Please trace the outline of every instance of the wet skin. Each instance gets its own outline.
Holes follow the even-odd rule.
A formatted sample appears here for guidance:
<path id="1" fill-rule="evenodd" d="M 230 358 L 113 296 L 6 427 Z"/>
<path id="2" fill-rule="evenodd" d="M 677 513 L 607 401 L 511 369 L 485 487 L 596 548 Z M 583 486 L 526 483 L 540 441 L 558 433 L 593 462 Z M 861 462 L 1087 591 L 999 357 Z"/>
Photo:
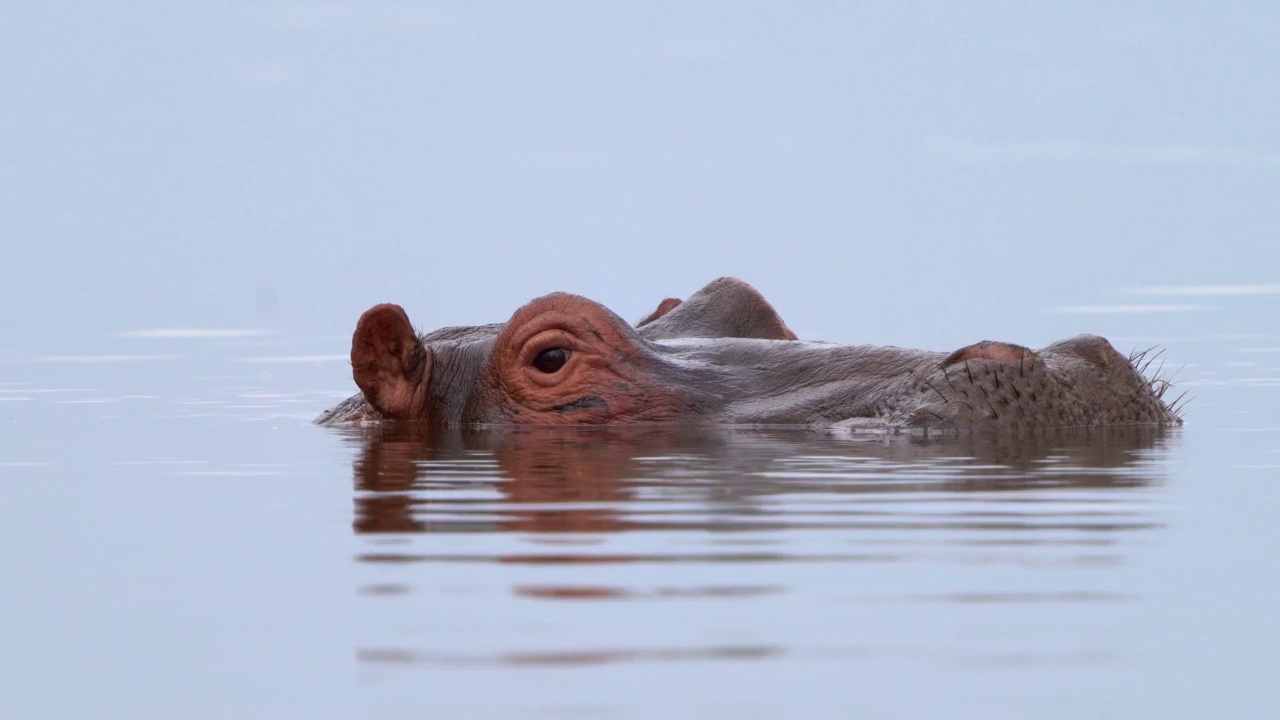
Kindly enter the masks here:
<path id="1" fill-rule="evenodd" d="M 319 417 L 321 423 L 393 418 L 447 425 L 502 423 L 546 425 L 711 422 L 734 424 L 792 424 L 855 428 L 928 428 L 966 430 L 1010 430 L 1057 427 L 1089 427 L 1138 423 L 1180 424 L 1178 417 L 1162 399 L 1168 383 L 1150 379 L 1101 337 L 1084 335 L 1034 350 L 1013 344 L 984 341 L 949 353 L 800 341 L 759 293 L 741 280 L 722 277 L 683 302 L 669 298 L 634 327 L 597 302 L 559 292 L 533 300 L 502 324 L 440 330 L 419 336 L 399 305 L 377 305 L 362 316 L 353 337 L 351 356 L 354 380 L 362 392 Z"/>

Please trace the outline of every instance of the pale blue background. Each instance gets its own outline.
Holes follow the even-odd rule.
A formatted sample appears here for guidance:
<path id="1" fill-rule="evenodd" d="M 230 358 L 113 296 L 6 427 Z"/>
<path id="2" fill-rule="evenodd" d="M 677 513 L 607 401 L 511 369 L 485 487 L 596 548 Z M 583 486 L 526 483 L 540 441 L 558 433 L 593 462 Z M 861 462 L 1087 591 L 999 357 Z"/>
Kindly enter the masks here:
<path id="1" fill-rule="evenodd" d="M 1280 99 L 1272 90 L 1280 12 L 1271 4 L 895 2 L 752 3 L 150 4 L 11 3 L 0 11 L 0 215 L 3 219 L 0 282 L 9 300 L 4 346 L 35 342 L 54 354 L 73 350 L 86 334 L 160 326 L 268 327 L 312 335 L 347 334 L 359 312 L 377 301 L 399 301 L 422 327 L 501 320 L 527 299 L 552 290 L 580 291 L 633 319 L 666 295 L 685 296 L 716 275 L 737 274 L 759 286 L 804 337 L 946 347 L 990 336 L 1037 343 L 1086 329 L 1106 333 L 1109 319 L 1055 315 L 1049 307 L 1134 302 L 1126 290 L 1137 286 L 1274 282 Z M 1156 317 L 1151 326 L 1165 330 L 1183 322 Z"/>

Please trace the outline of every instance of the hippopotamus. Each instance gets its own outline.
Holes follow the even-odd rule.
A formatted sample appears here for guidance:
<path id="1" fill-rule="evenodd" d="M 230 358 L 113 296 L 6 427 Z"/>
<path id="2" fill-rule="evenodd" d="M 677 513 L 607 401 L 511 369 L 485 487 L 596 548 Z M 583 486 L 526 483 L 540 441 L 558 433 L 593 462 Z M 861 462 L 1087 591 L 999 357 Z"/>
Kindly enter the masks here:
<path id="1" fill-rule="evenodd" d="M 632 325 L 601 304 L 580 295 L 558 292 L 530 300 L 504 323 L 442 329 L 418 335 L 402 306 L 378 304 L 361 315 L 352 338 L 351 361 L 354 380 L 361 392 L 316 418 L 322 424 L 393 419 L 452 426 L 491 424 L 574 425 L 707 422 L 738 425 L 796 425 L 875 430 L 1015 431 L 1042 428 L 1097 427 L 1134 423 L 1181 424 L 1179 413 L 1162 398 L 1170 383 L 1145 376 L 1136 356 L 1123 356 L 1105 338 L 1083 334 L 1036 350 L 1007 342 L 983 341 L 949 352 L 799 340 L 759 291 L 740 279 L 720 277 L 685 300 L 664 299 L 653 313 Z"/>

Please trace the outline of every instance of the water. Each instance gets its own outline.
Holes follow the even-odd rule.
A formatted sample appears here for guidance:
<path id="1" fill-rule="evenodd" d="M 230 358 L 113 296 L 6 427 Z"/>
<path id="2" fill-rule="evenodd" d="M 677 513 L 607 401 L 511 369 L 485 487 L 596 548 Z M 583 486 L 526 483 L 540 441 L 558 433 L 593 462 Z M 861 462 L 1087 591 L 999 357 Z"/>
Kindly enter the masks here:
<path id="1" fill-rule="evenodd" d="M 1280 660 L 1274 619 L 1280 458 L 1277 370 L 1267 364 L 1184 362 L 1182 387 L 1194 393 L 1185 428 L 995 437 L 851 436 L 777 429 L 516 430 L 322 429 L 308 421 L 344 392 L 336 341 L 239 337 L 171 334 L 142 358 L 110 347 L 78 356 L 15 358 L 1 393 L 6 431 L 0 475 L 0 530 L 5 548 L 0 626 L 8 650 L 0 697 L 4 717 L 66 717 L 98 708 L 113 717 L 730 717 L 1135 716 L 1204 717 L 1227 704 L 1237 717 L 1265 717 L 1280 708 L 1269 671 Z M 1237 342 L 1238 349 L 1266 349 L 1271 337 Z"/>
<path id="2" fill-rule="evenodd" d="M 1279 717 L 1280 336 L 1278 95 L 1264 69 L 1277 66 L 1280 12 L 1232 5 L 961 2 L 945 3 L 333 3 L 131 3 L 128 13 L 77 3 L 7 3 L 0 14 L 0 616 L 0 718 L 437 718 L 454 719 Z M 355 319 L 375 302 L 400 302 L 421 329 L 502 321 L 527 300 L 557 289 L 585 294 L 633 320 L 723 274 L 756 284 L 800 338 L 950 350 L 987 338 L 1038 347 L 1085 331 L 1107 336 L 1122 353 L 1156 346 L 1189 402 L 1183 429 L 1006 440 L 837 437 L 784 431 L 493 433 L 375 436 L 314 427 L 309 420 L 354 390 L 346 360 Z"/>

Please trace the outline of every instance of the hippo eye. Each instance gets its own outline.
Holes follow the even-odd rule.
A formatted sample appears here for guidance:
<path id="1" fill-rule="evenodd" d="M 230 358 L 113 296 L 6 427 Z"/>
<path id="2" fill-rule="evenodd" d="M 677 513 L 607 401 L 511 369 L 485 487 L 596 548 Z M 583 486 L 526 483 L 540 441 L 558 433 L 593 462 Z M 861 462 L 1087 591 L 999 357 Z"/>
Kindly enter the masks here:
<path id="1" fill-rule="evenodd" d="M 569 351 L 563 348 L 557 347 L 553 347 L 542 351 L 535 357 L 532 363 L 533 367 L 542 373 L 551 374 L 556 372 L 562 368 L 567 362 L 569 357 Z"/>

